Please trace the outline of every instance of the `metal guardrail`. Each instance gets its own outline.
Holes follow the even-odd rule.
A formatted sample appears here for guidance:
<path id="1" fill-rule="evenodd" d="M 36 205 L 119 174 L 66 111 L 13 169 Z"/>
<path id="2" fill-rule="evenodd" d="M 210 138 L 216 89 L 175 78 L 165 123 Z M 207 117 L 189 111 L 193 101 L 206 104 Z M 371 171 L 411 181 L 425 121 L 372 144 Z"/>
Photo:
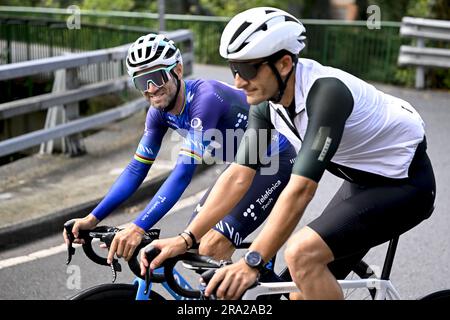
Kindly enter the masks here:
<path id="1" fill-rule="evenodd" d="M 307 31 L 307 46 L 302 52 L 303 57 L 317 60 L 323 64 L 340 68 L 366 80 L 382 82 L 398 82 L 395 76 L 398 69 L 397 58 L 401 42 L 399 35 L 400 22 L 380 21 L 380 29 L 367 29 L 367 21 L 322 20 L 314 19 L 302 19 Z M 89 38 L 84 45 L 90 45 L 98 41 L 102 42 L 107 41 L 118 45 L 116 38 L 123 37 L 128 31 L 124 30 L 118 32 L 114 35 L 104 34 L 99 41 L 96 34 L 102 34 L 103 25 L 122 27 L 138 26 L 157 30 L 159 25 L 157 13 L 84 10 L 80 10 L 81 29 L 68 32 L 70 37 Z M 198 63 L 211 64 L 223 64 L 227 63 L 218 55 L 218 48 L 221 34 L 230 17 L 215 17 L 209 16 L 164 14 L 167 30 L 188 29 L 194 33 L 196 45 L 195 50 L 195 58 Z M 60 20 L 60 24 L 65 25 L 66 18 L 74 12 L 63 9 L 48 8 L 0 7 L 0 13 L 23 18 L 34 17 L 43 20 L 51 18 Z M 91 29 L 83 35 L 85 29 L 90 28 L 88 24 L 97 24 L 98 30 Z"/>
<path id="2" fill-rule="evenodd" d="M 401 66 L 412 66 L 416 67 L 416 72 L 415 87 L 422 90 L 425 86 L 425 72 L 426 68 L 450 68 L 450 49 L 444 48 L 435 48 L 425 47 L 425 40 L 434 40 L 450 42 L 450 21 L 426 19 L 421 18 L 403 17 L 400 31 L 400 35 L 404 37 L 410 37 L 416 39 L 416 46 L 401 45 L 397 64 Z"/>
<path id="3" fill-rule="evenodd" d="M 126 117 L 139 110 L 145 108 L 147 104 L 144 99 L 139 99 L 119 107 L 84 118 L 78 120 L 78 102 L 87 98 L 121 90 L 130 86 L 131 81 L 126 77 L 120 77 L 116 79 L 78 87 L 76 79 L 77 69 L 88 65 L 110 61 L 120 61 L 124 59 L 129 45 L 123 45 L 118 47 L 87 52 L 68 54 L 67 55 L 34 60 L 5 65 L 0 65 L 0 80 L 5 80 L 47 72 L 66 70 L 66 74 L 62 85 L 63 91 L 56 92 L 0 104 L 0 119 L 6 118 L 39 110 L 50 108 L 49 112 L 56 106 L 64 106 L 63 114 L 66 118 L 61 123 L 39 130 L 0 142 L 0 156 L 4 156 L 42 143 L 57 138 L 67 137 L 69 145 L 67 149 L 71 155 L 78 152 L 84 152 L 80 148 L 80 137 L 76 138 L 70 136 Z M 192 74 L 193 58 L 193 34 L 188 30 L 179 30 L 165 34 L 176 42 L 188 42 L 183 53 L 184 72 L 185 76 Z"/>

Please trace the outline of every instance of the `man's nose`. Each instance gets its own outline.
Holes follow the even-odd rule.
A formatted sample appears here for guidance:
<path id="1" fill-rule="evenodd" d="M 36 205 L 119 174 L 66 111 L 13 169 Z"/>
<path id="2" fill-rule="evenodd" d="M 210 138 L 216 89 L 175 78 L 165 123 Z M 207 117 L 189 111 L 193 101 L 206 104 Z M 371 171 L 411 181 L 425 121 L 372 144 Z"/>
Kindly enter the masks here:
<path id="1" fill-rule="evenodd" d="M 152 94 L 156 93 L 159 89 L 160 88 L 156 86 L 152 83 L 150 81 L 147 87 L 147 92 L 151 94 Z"/>
<path id="2" fill-rule="evenodd" d="M 240 73 L 236 73 L 235 78 L 234 76 L 234 81 L 235 87 L 239 88 L 243 88 L 247 83 L 248 85 L 248 81 L 242 78 L 239 74 Z"/>

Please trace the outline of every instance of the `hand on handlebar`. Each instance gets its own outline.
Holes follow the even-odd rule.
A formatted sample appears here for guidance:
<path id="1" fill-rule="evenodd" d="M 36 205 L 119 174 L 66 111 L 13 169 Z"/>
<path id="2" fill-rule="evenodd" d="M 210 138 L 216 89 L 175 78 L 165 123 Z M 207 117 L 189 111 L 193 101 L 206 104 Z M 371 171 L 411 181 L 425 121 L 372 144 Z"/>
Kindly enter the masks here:
<path id="1" fill-rule="evenodd" d="M 237 300 L 244 294 L 245 290 L 254 285 L 258 278 L 259 271 L 248 266 L 243 259 L 242 259 L 235 263 L 216 270 L 212 278 L 207 285 L 205 292 L 205 296 L 208 297 L 214 294 L 218 299 Z M 201 278 L 201 282 L 205 279 Z"/>
<path id="2" fill-rule="evenodd" d="M 107 259 L 109 264 L 113 259 L 115 254 L 119 258 L 123 257 L 127 261 L 129 261 L 138 245 L 141 243 L 145 231 L 141 228 L 134 224 L 131 224 L 130 226 L 116 233 L 116 234 L 110 247 Z"/>
<path id="3" fill-rule="evenodd" d="M 167 259 L 182 254 L 186 252 L 186 245 L 185 240 L 180 236 L 169 238 L 166 239 L 156 240 L 152 242 L 147 246 L 141 250 L 140 257 L 140 261 L 141 275 L 144 276 L 147 268 L 150 268 L 150 270 L 154 270 L 160 266 Z M 151 246 L 153 246 L 161 251 L 150 263 L 147 259 L 145 253 L 146 249 Z"/>
<path id="4" fill-rule="evenodd" d="M 72 228 L 72 232 L 75 238 L 73 242 L 74 243 L 82 244 L 85 242 L 81 239 L 78 239 L 79 235 L 79 230 L 91 230 L 95 228 L 99 222 L 99 221 L 96 217 L 91 214 L 90 214 L 83 218 L 75 219 L 74 220 L 75 222 Z M 67 232 L 65 228 L 63 230 L 63 237 L 66 244 L 67 245 L 69 244 L 69 240 Z"/>

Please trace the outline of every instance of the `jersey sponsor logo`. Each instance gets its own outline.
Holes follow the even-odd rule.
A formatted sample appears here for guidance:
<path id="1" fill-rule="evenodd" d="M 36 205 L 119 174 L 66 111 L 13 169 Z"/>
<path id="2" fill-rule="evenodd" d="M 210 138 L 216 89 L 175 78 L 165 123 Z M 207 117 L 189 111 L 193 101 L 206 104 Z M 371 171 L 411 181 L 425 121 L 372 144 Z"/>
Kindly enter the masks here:
<path id="1" fill-rule="evenodd" d="M 141 221 L 145 221 L 156 208 L 162 203 L 164 203 L 167 198 L 164 196 L 159 196 L 158 194 L 158 199 L 156 203 L 148 210 L 142 218 Z"/>
<path id="2" fill-rule="evenodd" d="M 237 116 L 238 119 L 236 124 L 235 125 L 236 128 L 240 126 L 243 121 L 245 121 L 244 127 L 247 127 L 247 117 L 248 119 L 247 115 L 240 113 L 238 113 Z"/>
<path id="3" fill-rule="evenodd" d="M 189 146 L 193 149 L 197 149 L 196 150 L 200 149 L 202 152 L 203 153 L 206 147 L 205 146 L 201 141 L 196 141 L 188 137 L 183 137 L 185 146 Z"/>
<path id="4" fill-rule="evenodd" d="M 221 102 L 225 101 L 224 100 L 217 92 L 214 92 L 214 96 Z"/>
<path id="5" fill-rule="evenodd" d="M 237 246 L 241 244 L 243 240 L 242 236 L 238 233 L 240 232 L 235 232 L 235 231 L 234 227 L 229 225 L 227 222 L 219 221 L 216 225 L 216 229 L 226 236 L 229 239 Z"/>
<path id="6" fill-rule="evenodd" d="M 196 118 L 191 119 L 190 125 L 193 129 L 198 130 L 202 130 L 203 128 L 202 124 L 202 120 L 200 118 L 196 117 Z"/>
<path id="7" fill-rule="evenodd" d="M 318 161 L 323 161 L 329 149 L 330 144 L 331 146 L 332 139 L 329 137 L 327 137 L 325 143 L 321 152 L 318 158 Z"/>
<path id="8" fill-rule="evenodd" d="M 194 92 L 193 94 L 190 90 L 187 94 L 187 97 L 186 98 L 188 103 L 191 103 L 192 99 L 193 101 L 194 94 Z"/>
<path id="9" fill-rule="evenodd" d="M 251 204 L 243 213 L 244 218 L 245 217 L 250 217 L 254 219 L 252 220 L 257 220 L 257 217 L 254 211 L 255 206 L 253 205 L 255 204 Z"/>
<path id="10" fill-rule="evenodd" d="M 272 184 L 272 186 L 266 189 L 264 194 L 262 195 L 257 199 L 256 200 L 257 203 L 262 206 L 266 200 L 268 200 L 271 194 L 281 185 L 281 181 L 279 179 L 278 181 Z"/>
<path id="11" fill-rule="evenodd" d="M 202 209 L 203 207 L 204 206 L 199 204 L 201 203 L 197 204 L 197 205 L 194 211 L 195 213 L 199 213 Z"/>
<path id="12" fill-rule="evenodd" d="M 154 154 L 153 150 L 149 147 L 142 144 L 139 144 L 138 147 L 138 151 L 144 155 L 154 155 Z"/>
<path id="13" fill-rule="evenodd" d="M 271 205 L 274 200 L 272 197 L 263 205 L 262 204 L 262 208 L 265 212 L 267 208 Z"/>

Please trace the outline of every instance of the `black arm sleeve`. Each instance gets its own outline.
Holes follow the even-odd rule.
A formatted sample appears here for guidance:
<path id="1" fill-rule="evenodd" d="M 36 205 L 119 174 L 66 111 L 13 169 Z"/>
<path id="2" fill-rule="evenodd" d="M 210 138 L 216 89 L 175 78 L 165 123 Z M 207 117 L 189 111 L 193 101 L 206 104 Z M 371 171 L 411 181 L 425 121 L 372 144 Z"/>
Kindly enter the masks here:
<path id="1" fill-rule="evenodd" d="M 315 81 L 309 92 L 306 102 L 306 109 L 308 116 L 308 123 L 303 143 L 295 162 L 292 172 L 294 174 L 306 177 L 318 182 L 321 178 L 328 164 L 338 148 L 344 130 L 345 122 L 352 112 L 354 103 L 352 95 L 348 88 L 343 82 L 336 78 L 322 78 Z"/>
<path id="2" fill-rule="evenodd" d="M 261 166 L 261 160 L 266 152 L 271 140 L 271 131 L 274 127 L 270 120 L 270 108 L 267 101 L 250 107 L 248 127 L 241 141 L 236 155 L 235 162 L 242 165 L 249 167 L 256 170 Z"/>

